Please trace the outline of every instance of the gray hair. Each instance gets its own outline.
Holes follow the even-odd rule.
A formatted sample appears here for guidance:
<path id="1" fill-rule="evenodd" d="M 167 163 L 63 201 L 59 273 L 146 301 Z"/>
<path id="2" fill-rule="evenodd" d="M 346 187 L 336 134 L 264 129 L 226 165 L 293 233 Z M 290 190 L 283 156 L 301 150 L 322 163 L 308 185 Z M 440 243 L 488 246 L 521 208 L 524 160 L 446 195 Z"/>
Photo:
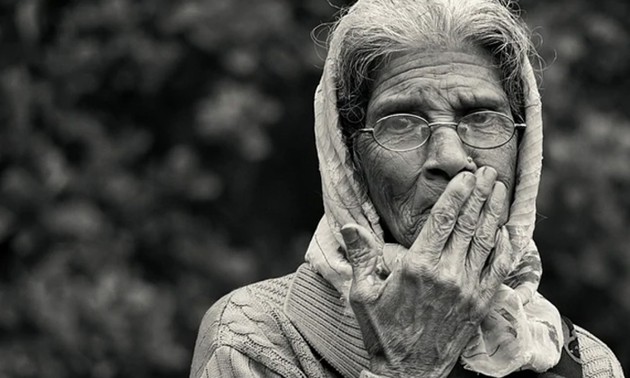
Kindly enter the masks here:
<path id="1" fill-rule="evenodd" d="M 529 29 L 520 18 L 515 3 L 509 0 L 360 0 L 350 8 L 336 24 L 330 42 L 330 48 L 339 52 L 335 62 L 338 105 L 344 133 L 346 137 L 356 128 L 362 127 L 374 77 L 380 66 L 393 54 L 414 49 L 449 48 L 472 46 L 479 47 L 490 53 L 502 75 L 504 89 L 510 100 L 511 110 L 516 117 L 522 115 L 523 98 L 522 65 L 534 51 L 530 39 Z"/>

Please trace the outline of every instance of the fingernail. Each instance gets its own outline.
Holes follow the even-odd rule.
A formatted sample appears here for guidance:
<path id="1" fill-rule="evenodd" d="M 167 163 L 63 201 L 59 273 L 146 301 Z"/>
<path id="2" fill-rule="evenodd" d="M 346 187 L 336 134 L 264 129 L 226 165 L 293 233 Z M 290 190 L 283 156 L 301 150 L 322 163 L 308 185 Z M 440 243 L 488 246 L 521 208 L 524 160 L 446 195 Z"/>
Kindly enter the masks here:
<path id="1" fill-rule="evenodd" d="M 505 199 L 507 192 L 506 186 L 501 182 L 496 182 L 494 188 L 495 186 L 495 192 L 496 200 L 500 201 L 502 203 Z"/>
<path id="2" fill-rule="evenodd" d="M 485 179 L 491 180 L 495 180 L 497 176 L 497 174 L 496 170 L 490 167 L 486 166 L 482 167 L 483 170 L 482 175 Z"/>
<path id="3" fill-rule="evenodd" d="M 347 247 L 349 248 L 357 242 L 359 238 L 358 230 L 356 228 L 349 226 L 344 226 L 340 231 Z"/>
<path id="4" fill-rule="evenodd" d="M 463 174 L 462 172 L 464 182 L 466 185 L 471 186 L 475 184 L 476 180 L 476 179 L 475 175 L 469 172 L 464 172 Z"/>

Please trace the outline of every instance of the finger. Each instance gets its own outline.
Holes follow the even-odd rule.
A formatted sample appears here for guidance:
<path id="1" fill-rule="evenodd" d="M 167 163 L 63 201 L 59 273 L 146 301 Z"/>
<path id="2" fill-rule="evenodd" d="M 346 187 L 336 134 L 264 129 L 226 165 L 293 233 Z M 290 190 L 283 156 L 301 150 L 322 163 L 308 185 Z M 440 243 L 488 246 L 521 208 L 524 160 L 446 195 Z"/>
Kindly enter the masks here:
<path id="1" fill-rule="evenodd" d="M 500 225 L 499 223 L 505 206 L 505 201 L 507 193 L 505 185 L 500 182 L 496 182 L 490 197 L 486 202 L 481 212 L 479 223 L 471 241 L 467 259 L 467 266 L 473 270 L 480 273 L 485 265 L 489 254 L 495 246 L 497 231 Z"/>
<path id="2" fill-rule="evenodd" d="M 473 173 L 467 172 L 463 172 L 454 177 L 449 183 L 445 190 L 434 205 L 429 216 L 417 238 L 412 245 L 410 249 L 413 253 L 406 254 L 406 258 L 413 258 L 417 256 L 422 256 L 435 258 L 439 259 L 442 250 L 452 231 L 458 216 L 463 205 L 470 195 L 475 186 L 476 179 Z"/>
<path id="3" fill-rule="evenodd" d="M 497 238 L 496 245 L 488 261 L 486 268 L 482 271 L 481 282 L 481 288 L 486 297 L 491 298 L 500 284 L 503 283 L 511 271 L 514 264 L 514 254 L 507 228 L 504 225 L 497 233 Z"/>
<path id="4" fill-rule="evenodd" d="M 406 248 L 401 245 L 397 244 L 389 243 L 385 243 L 382 250 L 382 273 L 386 276 L 390 274 L 393 270 L 397 263 L 408 251 Z"/>
<path id="5" fill-rule="evenodd" d="M 381 255 L 379 246 L 374 238 L 366 228 L 356 224 L 347 224 L 340 229 L 346 248 L 347 257 L 352 266 L 354 283 L 359 286 L 366 284 L 371 286 L 374 282 L 376 277 L 376 272 L 377 258 Z"/>
<path id="6" fill-rule="evenodd" d="M 463 260 L 467 254 L 471 240 L 479 223 L 481 210 L 492 191 L 497 175 L 496 171 L 493 167 L 484 166 L 475 173 L 476 179 L 476 185 L 470 196 L 463 206 L 458 217 L 449 241 L 451 248 L 447 249 L 456 255 L 459 261 Z"/>

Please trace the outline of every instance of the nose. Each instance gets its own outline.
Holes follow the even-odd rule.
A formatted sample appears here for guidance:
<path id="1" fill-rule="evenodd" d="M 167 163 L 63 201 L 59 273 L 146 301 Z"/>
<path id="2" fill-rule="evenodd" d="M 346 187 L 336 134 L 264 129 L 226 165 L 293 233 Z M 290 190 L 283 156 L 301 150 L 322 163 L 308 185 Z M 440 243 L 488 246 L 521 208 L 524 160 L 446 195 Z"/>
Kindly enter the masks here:
<path id="1" fill-rule="evenodd" d="M 426 176 L 430 179 L 443 179 L 448 181 L 460 172 L 467 170 L 473 172 L 476 170 L 476 164 L 468 159 L 469 154 L 454 129 L 449 127 L 439 127 L 432 130 L 432 134 L 428 142 L 427 157 L 425 161 L 423 169 Z"/>

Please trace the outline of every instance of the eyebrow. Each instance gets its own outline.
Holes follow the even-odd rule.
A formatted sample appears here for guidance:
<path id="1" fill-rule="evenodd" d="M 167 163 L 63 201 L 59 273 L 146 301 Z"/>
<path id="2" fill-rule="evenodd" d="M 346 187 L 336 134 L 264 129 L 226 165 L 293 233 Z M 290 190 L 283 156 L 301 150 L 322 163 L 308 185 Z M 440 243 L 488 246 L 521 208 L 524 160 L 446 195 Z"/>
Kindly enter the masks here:
<path id="1" fill-rule="evenodd" d="M 373 104 L 372 115 L 377 119 L 387 115 L 401 112 L 415 114 L 419 114 L 431 109 L 430 105 L 422 95 L 417 93 L 404 93 L 386 97 L 378 100 Z M 509 110 L 509 102 L 507 97 L 500 96 L 489 90 L 479 89 L 473 92 L 467 91 L 456 91 L 454 94 L 456 101 L 451 103 L 456 110 L 464 110 L 478 108 L 486 108 L 490 110 L 501 111 L 505 111 Z"/>
<path id="2" fill-rule="evenodd" d="M 389 96 L 382 100 L 376 102 L 373 106 L 373 115 L 379 118 L 389 114 L 398 113 L 413 113 L 411 114 L 419 113 L 413 109 L 426 109 L 426 106 L 423 106 L 424 101 L 418 96 L 399 95 L 397 96 Z"/>

